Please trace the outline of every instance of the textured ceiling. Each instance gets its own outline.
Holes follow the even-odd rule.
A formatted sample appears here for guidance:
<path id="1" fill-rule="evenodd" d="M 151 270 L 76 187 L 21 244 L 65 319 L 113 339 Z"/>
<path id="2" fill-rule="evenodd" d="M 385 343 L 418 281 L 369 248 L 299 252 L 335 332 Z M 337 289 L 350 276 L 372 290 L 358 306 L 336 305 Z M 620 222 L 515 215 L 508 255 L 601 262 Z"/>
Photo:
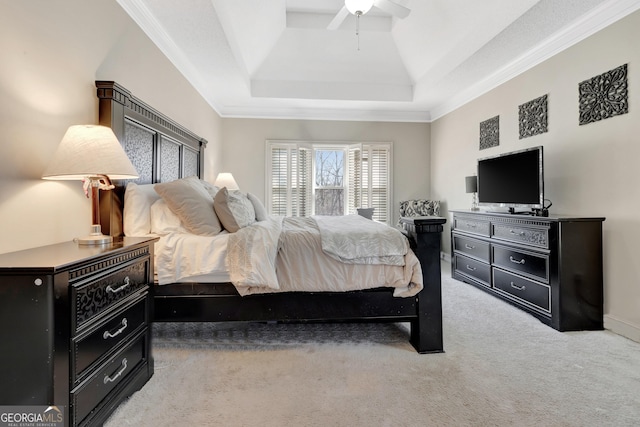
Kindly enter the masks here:
<path id="1" fill-rule="evenodd" d="M 406 18 L 398 19 L 375 7 L 359 19 L 359 33 L 356 37 L 356 18 L 349 14 L 337 30 L 326 28 L 344 4 L 342 0 L 117 0 L 126 11 L 222 117 L 294 118 L 428 122 L 441 116 L 634 11 L 640 8 L 639 0 L 393 0 L 412 10 Z"/>

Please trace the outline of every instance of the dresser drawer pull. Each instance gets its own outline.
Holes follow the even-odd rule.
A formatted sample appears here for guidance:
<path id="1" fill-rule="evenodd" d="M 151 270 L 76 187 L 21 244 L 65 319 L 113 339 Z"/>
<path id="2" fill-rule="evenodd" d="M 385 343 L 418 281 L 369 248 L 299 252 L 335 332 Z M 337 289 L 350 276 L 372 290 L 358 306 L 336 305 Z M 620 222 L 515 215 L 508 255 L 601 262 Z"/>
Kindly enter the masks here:
<path id="1" fill-rule="evenodd" d="M 477 226 L 477 224 L 473 223 L 466 223 L 466 226 L 470 228 L 476 228 Z"/>
<path id="2" fill-rule="evenodd" d="M 466 268 L 471 271 L 476 271 L 477 269 L 477 268 L 469 266 L 470 265 L 466 265 Z"/>
<path id="3" fill-rule="evenodd" d="M 111 285 L 107 286 L 106 291 L 108 293 L 115 293 L 113 294 L 120 292 L 124 290 L 128 287 L 130 286 L 130 280 L 128 276 L 124 278 L 124 284 L 121 286 L 115 289 L 112 288 Z"/>
<path id="4" fill-rule="evenodd" d="M 113 338 L 119 335 L 128 327 L 128 323 L 126 318 L 123 318 L 121 323 L 122 327 L 113 333 L 109 331 L 105 331 L 103 335 L 103 339 L 108 340 L 106 339 Z"/>
<path id="5" fill-rule="evenodd" d="M 526 288 L 526 286 L 524 285 L 519 286 L 514 283 L 515 282 L 510 282 L 511 287 L 518 290 L 524 291 Z"/>
<path id="6" fill-rule="evenodd" d="M 524 236 L 525 234 L 525 232 L 523 231 L 517 232 L 514 230 L 510 230 L 510 233 L 514 235 Z"/>
<path id="7" fill-rule="evenodd" d="M 472 250 L 475 249 L 475 246 L 469 245 L 470 244 L 465 244 L 465 248 L 468 249 Z"/>
<path id="8" fill-rule="evenodd" d="M 124 358 L 121 363 L 122 367 L 112 378 L 107 375 L 106 374 L 103 381 L 105 385 L 106 384 L 114 381 L 122 375 L 127 368 L 127 360 L 128 359 Z"/>
<path id="9" fill-rule="evenodd" d="M 525 263 L 525 259 L 517 260 L 510 256 L 510 261 L 517 264 L 521 264 L 524 265 Z"/>

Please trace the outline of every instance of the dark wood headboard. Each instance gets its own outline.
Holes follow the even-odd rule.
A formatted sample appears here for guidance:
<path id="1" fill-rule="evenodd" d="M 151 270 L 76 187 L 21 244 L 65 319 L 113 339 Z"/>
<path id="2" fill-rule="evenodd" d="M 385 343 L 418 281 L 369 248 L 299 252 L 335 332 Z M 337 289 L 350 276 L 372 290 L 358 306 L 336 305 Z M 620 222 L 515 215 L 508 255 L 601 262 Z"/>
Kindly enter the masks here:
<path id="1" fill-rule="evenodd" d="M 99 102 L 99 124 L 112 128 L 140 176 L 135 182 L 139 184 L 146 184 L 172 181 L 183 177 L 194 176 L 203 177 L 204 159 L 204 151 L 207 141 L 153 108 L 134 96 L 124 87 L 113 81 L 96 81 L 97 95 Z M 124 191 L 127 181 L 113 181 L 117 188 L 112 191 L 102 191 L 100 195 L 100 213 L 102 230 L 104 234 L 120 237 L 123 233 L 122 218 Z"/>

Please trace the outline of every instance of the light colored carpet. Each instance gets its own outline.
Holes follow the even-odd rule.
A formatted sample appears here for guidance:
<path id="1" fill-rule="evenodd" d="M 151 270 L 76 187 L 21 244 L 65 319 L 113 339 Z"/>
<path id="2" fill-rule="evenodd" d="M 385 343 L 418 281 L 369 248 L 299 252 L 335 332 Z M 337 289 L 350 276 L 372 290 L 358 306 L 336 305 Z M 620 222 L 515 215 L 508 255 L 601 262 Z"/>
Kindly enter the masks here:
<path id="1" fill-rule="evenodd" d="M 154 326 L 155 374 L 144 388 L 119 407 L 106 424 L 107 427 L 134 426 L 256 426 L 267 427 L 298 426 L 367 426 L 637 426 L 640 422 L 640 344 L 606 331 L 559 333 L 526 314 L 468 285 L 452 280 L 446 269 L 443 274 L 444 354 L 418 355 L 408 343 L 407 324 L 348 324 L 302 325 L 258 324 L 243 325 L 167 324 Z"/>

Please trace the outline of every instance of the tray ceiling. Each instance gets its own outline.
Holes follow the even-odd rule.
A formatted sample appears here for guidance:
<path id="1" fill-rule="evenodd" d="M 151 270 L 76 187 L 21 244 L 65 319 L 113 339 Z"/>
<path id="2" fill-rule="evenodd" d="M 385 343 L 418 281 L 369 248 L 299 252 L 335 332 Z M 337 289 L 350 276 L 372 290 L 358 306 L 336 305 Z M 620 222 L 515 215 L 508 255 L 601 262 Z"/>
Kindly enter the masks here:
<path id="1" fill-rule="evenodd" d="M 412 11 L 406 19 L 397 19 L 376 8 L 361 17 L 356 37 L 356 18 L 350 14 L 336 31 L 326 28 L 345 2 L 340 0 L 117 0 L 123 8 L 222 117 L 286 118 L 428 122 L 447 113 L 634 11 L 640 8 L 639 0 L 394 0 Z"/>

